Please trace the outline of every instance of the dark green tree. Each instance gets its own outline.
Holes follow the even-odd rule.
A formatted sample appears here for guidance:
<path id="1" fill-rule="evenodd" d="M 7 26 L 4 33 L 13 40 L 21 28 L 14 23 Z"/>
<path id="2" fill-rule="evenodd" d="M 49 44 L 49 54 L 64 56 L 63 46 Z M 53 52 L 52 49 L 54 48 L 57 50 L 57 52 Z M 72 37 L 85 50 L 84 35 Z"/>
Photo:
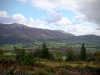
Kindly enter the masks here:
<path id="1" fill-rule="evenodd" d="M 87 56 L 86 49 L 84 46 L 84 42 L 81 47 L 80 54 L 80 59 L 82 60 L 86 60 Z"/>
<path id="2" fill-rule="evenodd" d="M 72 48 L 70 46 L 67 50 L 66 56 L 67 54 L 67 59 L 65 60 L 70 61 L 77 59 L 76 58 L 75 54 Z"/>
<path id="3" fill-rule="evenodd" d="M 49 51 L 49 50 L 46 45 L 45 42 L 42 44 L 42 49 L 39 54 L 40 59 L 41 58 L 52 59 L 53 57 L 53 56 Z"/>

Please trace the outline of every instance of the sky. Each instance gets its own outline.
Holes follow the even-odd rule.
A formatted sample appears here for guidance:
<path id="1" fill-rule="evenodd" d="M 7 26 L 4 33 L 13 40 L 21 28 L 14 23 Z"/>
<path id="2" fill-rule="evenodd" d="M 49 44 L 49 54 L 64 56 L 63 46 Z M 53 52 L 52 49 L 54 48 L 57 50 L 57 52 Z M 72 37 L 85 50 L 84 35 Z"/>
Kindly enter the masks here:
<path id="1" fill-rule="evenodd" d="M 100 36 L 100 0 L 0 0 L 0 23 L 8 24 L 17 23 L 26 25 L 30 27 L 40 28 L 44 29 L 57 30 L 62 30 L 68 33 L 71 33 L 78 36 L 79 35 L 86 35 L 91 34 Z"/>

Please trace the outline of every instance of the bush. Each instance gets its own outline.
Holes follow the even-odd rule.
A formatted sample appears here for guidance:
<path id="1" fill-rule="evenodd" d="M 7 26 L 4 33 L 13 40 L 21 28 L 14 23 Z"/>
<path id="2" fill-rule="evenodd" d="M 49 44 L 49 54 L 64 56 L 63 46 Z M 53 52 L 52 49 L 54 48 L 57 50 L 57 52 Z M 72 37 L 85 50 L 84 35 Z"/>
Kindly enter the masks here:
<path id="1" fill-rule="evenodd" d="M 4 55 L 4 51 L 1 47 L 0 50 L 0 55 Z"/>
<path id="2" fill-rule="evenodd" d="M 14 70 L 14 67 L 10 67 L 9 69 L 5 71 L 5 75 L 13 75 L 17 72 Z"/>
<path id="3" fill-rule="evenodd" d="M 36 49 L 33 54 L 35 58 L 36 57 L 39 57 L 40 51 L 41 50 Z"/>
<path id="4" fill-rule="evenodd" d="M 25 65 L 30 66 L 34 64 L 34 62 L 33 55 L 30 53 L 28 53 L 24 50 L 26 49 L 15 49 L 16 51 L 16 58 L 17 62 L 21 65 Z"/>

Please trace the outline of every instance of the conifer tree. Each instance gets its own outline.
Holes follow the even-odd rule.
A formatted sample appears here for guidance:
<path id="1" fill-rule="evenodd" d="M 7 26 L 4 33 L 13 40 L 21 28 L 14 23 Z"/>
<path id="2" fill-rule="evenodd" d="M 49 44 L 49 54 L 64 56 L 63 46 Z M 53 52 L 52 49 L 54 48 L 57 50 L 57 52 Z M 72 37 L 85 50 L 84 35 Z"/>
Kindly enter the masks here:
<path id="1" fill-rule="evenodd" d="M 49 50 L 46 46 L 45 41 L 42 45 L 42 49 L 39 56 L 42 58 L 46 58 L 49 59 L 49 53 L 50 55 Z"/>
<path id="2" fill-rule="evenodd" d="M 82 60 L 86 60 L 87 56 L 86 49 L 84 46 L 84 42 L 81 47 L 80 54 L 80 59 Z"/>

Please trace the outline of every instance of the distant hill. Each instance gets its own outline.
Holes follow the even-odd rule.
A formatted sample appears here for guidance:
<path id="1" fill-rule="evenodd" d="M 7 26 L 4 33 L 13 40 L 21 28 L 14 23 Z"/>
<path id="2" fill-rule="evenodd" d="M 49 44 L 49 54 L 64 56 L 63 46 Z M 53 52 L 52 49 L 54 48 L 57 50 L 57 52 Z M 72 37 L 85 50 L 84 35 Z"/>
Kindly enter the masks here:
<path id="1" fill-rule="evenodd" d="M 54 38 L 66 38 L 68 36 L 75 36 L 69 33 L 63 32 L 65 31 L 54 30 L 42 29 L 29 27 L 21 24 L 13 23 L 15 24 L 0 24 L 0 35 L 5 36 L 5 37 L 12 36 L 16 37 L 23 38 L 33 39 L 37 37 L 41 37 Z"/>
<path id="2" fill-rule="evenodd" d="M 60 39 L 65 40 L 91 40 L 95 39 L 100 40 L 100 37 L 95 35 L 90 35 L 76 36 L 72 34 L 65 32 L 61 30 L 56 30 L 42 29 L 30 27 L 26 26 L 22 24 L 12 23 L 14 24 L 4 24 L 0 23 L 0 44 L 15 43 L 23 42 L 27 42 L 32 41 L 38 39 L 42 39 L 46 38 L 44 39 L 55 40 L 62 40 Z"/>
<path id="3" fill-rule="evenodd" d="M 20 24 L 15 23 L 13 24 L 0 24 L 0 35 L 1 39 L 0 37 L 0 43 L 6 43 L 17 42 L 21 41 L 20 42 L 27 40 L 25 41 L 30 41 L 36 39 L 37 38 L 41 39 L 45 38 L 50 39 L 64 39 L 70 36 L 75 36 L 75 35 L 68 33 L 65 32 L 60 30 L 54 30 L 42 29 L 30 27 Z"/>

